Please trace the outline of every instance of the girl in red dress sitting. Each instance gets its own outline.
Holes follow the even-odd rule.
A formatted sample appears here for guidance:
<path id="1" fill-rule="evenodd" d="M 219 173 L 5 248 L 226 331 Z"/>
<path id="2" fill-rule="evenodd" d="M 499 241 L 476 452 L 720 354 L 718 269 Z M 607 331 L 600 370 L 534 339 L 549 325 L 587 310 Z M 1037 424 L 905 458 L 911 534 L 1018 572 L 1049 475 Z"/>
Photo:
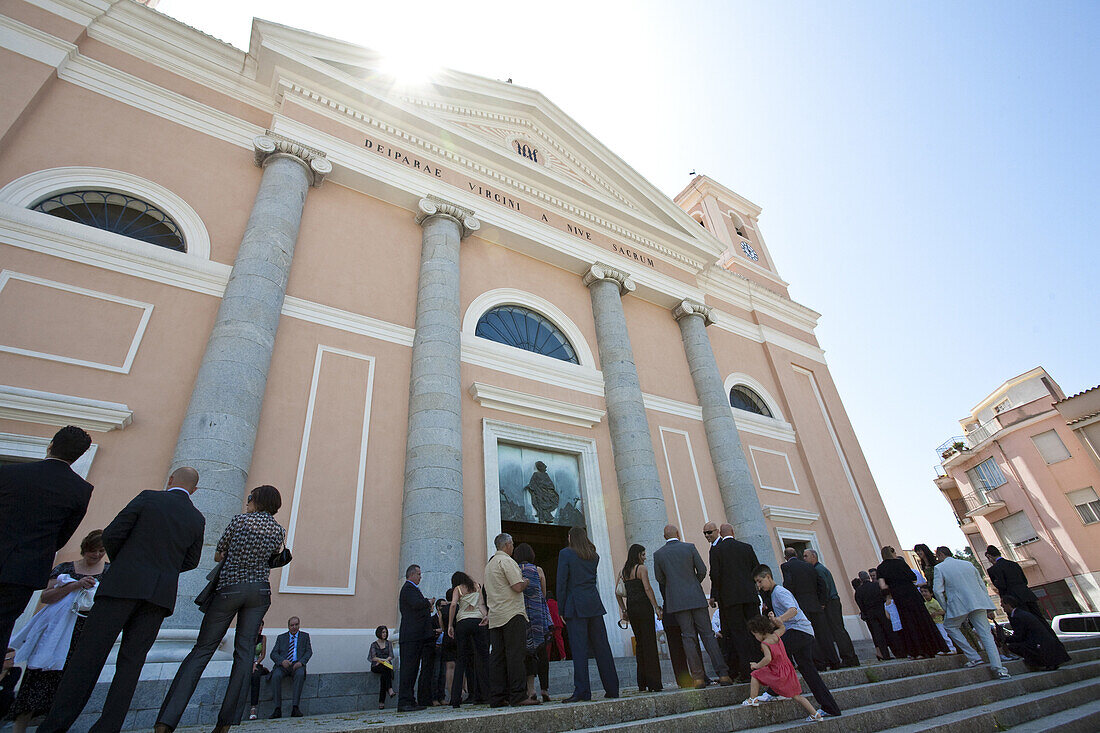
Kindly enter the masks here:
<path id="1" fill-rule="evenodd" d="M 745 706 L 760 706 L 759 694 L 762 685 L 769 687 L 775 694 L 795 700 L 810 713 L 807 722 L 821 722 L 823 715 L 801 694 L 802 688 L 793 665 L 788 656 L 781 638 L 786 630 L 782 621 L 774 615 L 770 617 L 757 616 L 747 622 L 748 629 L 760 643 L 763 657 L 760 661 L 750 664 L 751 672 L 750 697 L 741 704 Z"/>

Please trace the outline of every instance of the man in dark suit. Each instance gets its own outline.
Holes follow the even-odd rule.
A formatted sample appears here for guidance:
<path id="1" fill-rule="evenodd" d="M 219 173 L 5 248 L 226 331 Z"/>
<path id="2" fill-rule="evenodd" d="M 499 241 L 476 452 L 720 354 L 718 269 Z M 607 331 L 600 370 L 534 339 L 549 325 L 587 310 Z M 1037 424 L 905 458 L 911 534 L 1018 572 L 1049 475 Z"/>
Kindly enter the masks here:
<path id="1" fill-rule="evenodd" d="M 892 627 L 885 610 L 882 591 L 878 584 L 871 582 L 869 574 L 865 571 L 859 571 L 859 578 L 862 582 L 855 589 L 854 597 L 862 618 L 868 627 L 879 658 L 885 660 L 890 658 L 889 643 Z"/>
<path id="2" fill-rule="evenodd" d="M 828 668 L 839 668 L 840 660 L 835 651 L 824 610 L 828 595 L 824 580 L 813 568 L 810 564 L 799 558 L 797 549 L 788 546 L 785 550 L 786 561 L 781 565 L 783 586 L 793 594 L 800 608 L 810 621 L 814 632 L 813 652 L 816 666 L 821 670 Z"/>
<path id="3" fill-rule="evenodd" d="M 735 539 L 733 525 L 726 523 L 719 528 L 720 538 L 710 549 L 711 600 L 718 604 L 722 633 L 727 645 L 727 660 L 732 678 L 736 674 L 737 681 L 748 682 L 750 675 L 750 664 L 760 659 L 759 645 L 747 628 L 747 620 L 759 614 L 760 600 L 751 573 L 760 564 L 752 546 Z"/>
<path id="4" fill-rule="evenodd" d="M 706 576 L 706 567 L 694 544 L 681 542 L 678 528 L 669 524 L 664 529 L 665 544 L 654 553 L 654 572 L 665 602 L 665 613 L 674 615 L 682 635 L 685 656 L 696 687 L 701 688 L 706 686 L 705 671 L 697 642 L 697 638 L 709 655 L 721 685 L 732 685 L 727 665 L 714 636 L 706 596 L 700 583 Z"/>
<path id="5" fill-rule="evenodd" d="M 420 669 L 434 643 L 431 619 L 431 610 L 435 600 L 425 598 L 419 589 L 421 578 L 421 567 L 412 564 L 406 571 L 404 583 L 399 594 L 399 610 L 401 616 L 399 630 L 400 656 L 399 663 L 400 679 L 398 705 L 399 712 L 421 710 L 431 703 L 431 669 Z M 420 679 L 417 685 L 418 672 Z"/>
<path id="6" fill-rule="evenodd" d="M 60 733 L 68 730 L 85 706 L 116 639 L 123 634 L 115 669 L 115 673 L 100 716 L 88 733 L 114 733 L 122 726 L 146 658 L 164 619 L 174 611 L 179 573 L 198 567 L 206 522 L 189 497 L 197 489 L 198 473 L 191 467 L 182 467 L 173 472 L 164 491 L 144 490 L 127 505 L 103 531 L 102 540 L 112 564 L 102 577 L 82 634 L 71 654 L 51 709 L 38 731 L 42 733 Z"/>
<path id="7" fill-rule="evenodd" d="M 844 625 L 842 607 L 835 581 L 831 573 L 820 560 L 818 554 L 815 550 L 808 548 L 803 552 L 803 560 L 811 566 L 825 584 L 825 599 L 823 609 L 823 614 L 829 630 L 830 640 L 826 656 L 833 657 L 838 656 L 842 667 L 858 667 L 859 663 L 852 641 Z"/>
<path id="8" fill-rule="evenodd" d="M 1047 622 L 1026 610 L 1021 601 L 1010 594 L 1006 594 L 1001 597 L 1002 604 L 1014 632 L 1005 640 L 1005 647 L 1014 654 L 1019 655 L 1030 669 L 1041 669 L 1050 671 L 1071 660 L 1064 646 Z"/>
<path id="9" fill-rule="evenodd" d="M 288 632 L 278 635 L 270 656 L 274 664 L 271 677 L 271 683 L 274 707 L 272 719 L 282 718 L 282 681 L 284 677 L 292 677 L 292 704 L 291 717 L 302 717 L 300 702 L 306 676 L 306 666 L 312 655 L 312 648 L 309 634 L 300 630 L 300 619 L 296 616 L 288 619 Z"/>
<path id="10" fill-rule="evenodd" d="M 57 432 L 48 447 L 46 460 L 0 467 L 0 650 L 7 649 L 14 623 L 23 612 L 34 591 L 46 587 L 57 551 L 69 541 L 85 514 L 93 487 L 72 470 L 71 464 L 86 452 L 91 443 L 89 435 L 79 427 L 67 426 Z"/>
<path id="11" fill-rule="evenodd" d="M 991 545 L 986 548 L 985 553 L 987 559 L 991 564 L 987 572 L 990 580 L 1002 598 L 1006 595 L 1012 595 L 1028 612 L 1049 624 L 1050 620 L 1040 607 L 1036 596 L 1029 587 L 1026 576 L 1019 564 L 1003 557 L 997 546 Z"/>

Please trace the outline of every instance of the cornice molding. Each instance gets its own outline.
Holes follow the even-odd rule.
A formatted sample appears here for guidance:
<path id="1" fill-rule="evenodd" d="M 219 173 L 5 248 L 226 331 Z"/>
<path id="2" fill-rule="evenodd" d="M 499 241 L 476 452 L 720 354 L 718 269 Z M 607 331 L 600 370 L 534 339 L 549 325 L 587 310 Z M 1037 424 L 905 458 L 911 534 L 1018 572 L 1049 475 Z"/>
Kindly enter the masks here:
<path id="1" fill-rule="evenodd" d="M 418 202 L 415 220 L 417 224 L 421 226 L 430 219 L 440 217 L 450 219 L 459 225 L 462 240 L 481 228 L 481 223 L 476 217 L 474 211 L 450 202 L 434 195 L 427 195 Z"/>
<path id="2" fill-rule="evenodd" d="M 590 266 L 581 279 L 586 288 L 599 281 L 613 281 L 618 285 L 621 295 L 625 295 L 635 290 L 637 286 L 629 274 L 603 263 L 597 262 Z"/>
<path id="3" fill-rule="evenodd" d="M 764 517 L 773 521 L 791 524 L 810 525 L 817 521 L 822 517 L 819 513 L 797 508 L 783 507 L 771 505 L 764 505 L 762 508 Z"/>
<path id="4" fill-rule="evenodd" d="M 0 418 L 32 423 L 59 426 L 74 425 L 90 431 L 105 432 L 123 428 L 132 423 L 133 412 L 124 404 L 95 400 L 69 395 L 39 391 L 0 384 Z"/>
<path id="5" fill-rule="evenodd" d="M 0 47 L 57 69 L 77 52 L 77 46 L 9 17 L 0 15 Z"/>
<path id="6" fill-rule="evenodd" d="M 586 428 L 591 428 L 600 422 L 606 413 L 602 410 L 559 400 L 474 381 L 468 391 L 471 397 L 483 407 Z"/>

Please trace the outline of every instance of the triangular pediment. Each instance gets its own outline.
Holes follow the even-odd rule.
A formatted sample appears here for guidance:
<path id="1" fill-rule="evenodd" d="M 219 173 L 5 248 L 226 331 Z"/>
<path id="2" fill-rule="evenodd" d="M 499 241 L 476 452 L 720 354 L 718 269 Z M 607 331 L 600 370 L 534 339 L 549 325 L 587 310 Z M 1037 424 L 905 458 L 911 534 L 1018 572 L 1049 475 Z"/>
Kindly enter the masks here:
<path id="1" fill-rule="evenodd" d="M 415 124 L 418 137 L 433 136 L 453 149 L 457 148 L 526 189 L 537 191 L 541 199 L 594 214 L 614 227 L 624 228 L 661 248 L 669 248 L 704 266 L 715 262 L 726 248 L 712 234 L 702 229 L 669 196 L 661 192 L 538 91 L 506 82 L 453 71 L 443 71 L 418 88 L 399 88 L 382 71 L 382 59 L 377 53 L 348 43 L 257 19 L 254 23 L 250 55 L 257 60 L 259 81 L 266 82 L 291 68 L 329 95 L 338 94 L 346 106 L 364 105 L 374 113 L 385 111 L 400 123 Z M 284 58 L 264 61 L 264 50 Z M 297 65 L 286 65 L 287 58 L 297 61 Z"/>

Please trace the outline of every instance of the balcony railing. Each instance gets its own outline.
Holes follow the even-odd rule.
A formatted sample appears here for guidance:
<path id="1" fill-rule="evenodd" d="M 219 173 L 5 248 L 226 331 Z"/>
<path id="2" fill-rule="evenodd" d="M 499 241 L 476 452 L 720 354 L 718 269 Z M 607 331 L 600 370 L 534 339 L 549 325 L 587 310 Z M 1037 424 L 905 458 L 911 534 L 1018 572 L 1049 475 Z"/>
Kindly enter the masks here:
<path id="1" fill-rule="evenodd" d="M 976 426 L 972 429 L 966 432 L 965 436 L 968 447 L 973 448 L 975 447 L 999 431 L 1002 426 L 996 417 L 986 422 Z"/>
<path id="2" fill-rule="evenodd" d="M 949 502 L 956 517 L 958 525 L 962 527 L 973 524 L 973 519 L 967 515 L 970 510 L 965 500 L 961 498 L 950 499 Z"/>
<path id="3" fill-rule="evenodd" d="M 936 454 L 942 460 L 947 460 L 953 456 L 960 449 L 964 449 L 968 448 L 965 438 L 965 436 L 953 436 L 936 448 Z"/>
<path id="4" fill-rule="evenodd" d="M 965 510 L 964 514 L 969 516 L 982 515 L 1003 507 L 1004 503 L 1000 498 L 997 489 L 993 488 L 985 488 L 972 493 L 963 495 L 962 500 L 965 506 Z"/>

